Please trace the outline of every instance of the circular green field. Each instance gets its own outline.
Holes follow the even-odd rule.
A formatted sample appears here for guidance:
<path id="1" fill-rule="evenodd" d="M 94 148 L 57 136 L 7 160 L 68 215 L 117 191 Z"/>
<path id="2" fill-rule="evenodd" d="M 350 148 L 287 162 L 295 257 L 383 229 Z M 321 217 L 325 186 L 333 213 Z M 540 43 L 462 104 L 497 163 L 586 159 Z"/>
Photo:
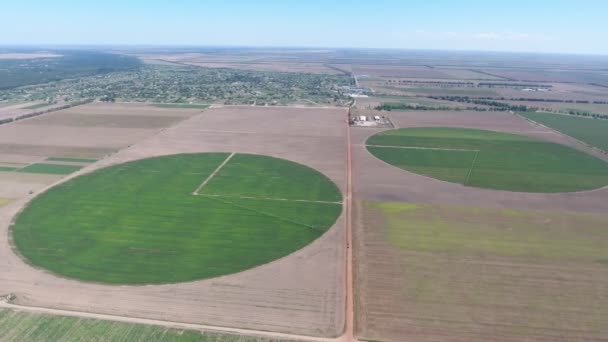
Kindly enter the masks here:
<path id="1" fill-rule="evenodd" d="M 405 128 L 379 133 L 369 138 L 366 144 L 368 151 L 378 158 L 390 164 L 412 172 L 442 180 L 475 187 L 522 192 L 570 192 L 594 189 L 608 185 L 608 163 L 589 155 L 566 146 L 518 135 L 482 130 L 454 128 Z"/>
<path id="2" fill-rule="evenodd" d="M 285 160 L 256 155 L 217 153 L 175 155 L 141 160 L 106 168 L 76 178 L 53 188 L 34 199 L 17 218 L 12 228 L 12 236 L 19 253 L 32 264 L 66 277 L 98 282 L 120 284 L 174 283 L 220 276 L 245 270 L 283 257 L 309 244 L 332 226 L 342 211 L 341 194 L 335 184 L 322 174 L 308 167 Z"/>

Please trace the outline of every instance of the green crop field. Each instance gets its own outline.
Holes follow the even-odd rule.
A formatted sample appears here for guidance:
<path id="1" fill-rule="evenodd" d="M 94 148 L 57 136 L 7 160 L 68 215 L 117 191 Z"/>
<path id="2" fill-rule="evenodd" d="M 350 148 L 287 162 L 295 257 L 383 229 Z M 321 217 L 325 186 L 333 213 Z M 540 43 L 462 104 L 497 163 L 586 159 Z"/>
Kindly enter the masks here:
<path id="1" fill-rule="evenodd" d="M 68 277 L 97 282 L 130 284 L 171 283 L 208 278 L 242 271 L 287 255 L 309 244 L 333 225 L 342 210 L 340 190 L 328 178 L 313 169 L 291 162 L 270 157 L 239 154 L 230 157 L 225 153 L 177 155 L 147 159 L 114 166 L 81 176 L 53 188 L 36 198 L 16 219 L 12 232 L 17 249 L 31 263 Z"/>
<path id="2" fill-rule="evenodd" d="M 205 109 L 209 107 L 209 105 L 191 104 L 154 104 L 155 107 L 164 108 L 169 108 L 188 109 Z"/>
<path id="3" fill-rule="evenodd" d="M 50 161 L 68 162 L 83 163 L 93 163 L 97 161 L 94 159 L 73 158 L 66 157 L 50 157 L 45 160 Z"/>
<path id="4" fill-rule="evenodd" d="M 45 341 L 61 342 L 86 341 L 141 342 L 270 342 L 279 340 L 198 332 L 144 325 L 105 321 L 72 317 L 55 316 L 2 309 L 0 313 L 0 341 L 40 342 Z"/>
<path id="5" fill-rule="evenodd" d="M 524 117 L 542 124 L 575 138 L 588 144 L 599 148 L 608 151 L 608 120 L 593 119 L 571 116 L 547 113 L 529 112 L 521 113 Z"/>
<path id="6" fill-rule="evenodd" d="M 608 185 L 608 163 L 594 157 L 565 146 L 517 135 L 472 129 L 450 128 L 407 128 L 378 133 L 367 140 L 367 149 L 376 157 L 394 166 L 416 173 L 447 181 L 475 187 L 524 192 L 568 192 L 594 189 Z"/>
<path id="7" fill-rule="evenodd" d="M 17 170 L 17 168 L 12 167 L 0 166 L 0 172 L 9 172 Z"/>
<path id="8" fill-rule="evenodd" d="M 29 173 L 59 174 L 60 175 L 69 174 L 79 170 L 83 167 L 79 166 L 54 164 L 41 163 L 37 163 L 25 167 L 18 170 L 18 172 Z"/>

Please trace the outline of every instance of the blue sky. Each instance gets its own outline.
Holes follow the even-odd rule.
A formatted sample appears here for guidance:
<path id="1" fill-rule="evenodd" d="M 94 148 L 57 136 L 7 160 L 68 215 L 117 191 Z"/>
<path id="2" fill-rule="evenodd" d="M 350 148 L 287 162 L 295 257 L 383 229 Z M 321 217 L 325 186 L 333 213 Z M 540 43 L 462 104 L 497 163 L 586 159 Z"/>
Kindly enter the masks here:
<path id="1" fill-rule="evenodd" d="M 105 0 L 101 1 L 73 0 L 38 1 L 30 0 L 4 0 L 0 8 L 0 45 L 25 44 L 105 44 L 271 46 L 340 47 L 516 51 L 608 54 L 608 0 L 588 0 L 569 1 L 561 0 L 505 0 L 501 1 L 453 0 L 399 1 L 395 0 L 343 1 L 297 0 L 274 1 L 268 0 L 199 1 L 189 0 Z"/>

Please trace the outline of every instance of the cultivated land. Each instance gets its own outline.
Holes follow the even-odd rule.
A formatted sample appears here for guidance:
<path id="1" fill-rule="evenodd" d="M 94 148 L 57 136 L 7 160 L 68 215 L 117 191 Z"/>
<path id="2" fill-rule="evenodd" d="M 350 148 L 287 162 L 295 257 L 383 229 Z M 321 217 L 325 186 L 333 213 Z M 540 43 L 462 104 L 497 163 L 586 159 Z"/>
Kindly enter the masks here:
<path id="1" fill-rule="evenodd" d="M 365 274 L 360 280 L 358 293 L 361 336 L 371 340 L 462 341 L 604 341 L 608 334 L 605 322 L 608 315 L 608 271 L 606 267 L 608 240 L 608 216 L 604 214 L 584 214 L 573 212 L 540 212 L 504 209 L 399 203 L 376 202 L 364 203 L 358 208 L 361 221 L 368 227 L 360 238 L 366 243 L 359 255 L 360 268 Z"/>
<path id="2" fill-rule="evenodd" d="M 588 144 L 599 148 L 608 152 L 608 120 L 602 120 L 576 117 L 572 116 L 534 112 L 521 113 L 524 117 L 561 132 Z"/>
<path id="3" fill-rule="evenodd" d="M 503 190 L 529 192 L 562 192 L 588 190 L 608 185 L 608 163 L 566 146 L 517 135 L 482 130 L 455 128 L 407 128 L 384 132 L 370 137 L 366 142 L 368 150 L 376 157 L 390 164 L 406 170 L 443 180 L 469 186 Z"/>
<path id="4" fill-rule="evenodd" d="M 62 176 L 8 172 L 2 183 L 0 197 L 16 199 L 0 209 L 0 226 L 4 233 L 0 235 L 0 294 L 15 293 L 17 304 L 226 327 L 250 329 L 314 336 L 334 337 L 343 334 L 345 273 L 344 215 L 340 216 L 330 229 L 304 248 L 272 262 L 241 272 L 211 279 L 152 286 L 117 286 L 83 282 L 63 278 L 29 265 L 15 253 L 8 238 L 8 227 L 21 209 L 47 185 L 29 187 L 15 177 L 55 177 L 44 184 L 54 184 Z M 312 167 L 327 176 L 343 192 L 346 186 L 345 129 L 346 110 L 338 108 L 329 109 L 236 107 L 211 108 L 205 111 L 159 108 L 153 106 L 117 104 L 111 105 L 92 104 L 65 111 L 85 115 L 114 115 L 118 121 L 122 115 L 141 115 L 143 124 L 148 116 L 183 116 L 183 120 L 166 129 L 148 129 L 135 142 L 132 128 L 98 128 L 115 137 L 102 139 L 93 134 L 79 133 L 90 128 L 65 126 L 8 124 L 0 129 L 31 130 L 30 141 L 19 135 L 11 136 L 25 146 L 42 136 L 49 145 L 96 149 L 108 146 L 108 141 L 132 141 L 116 147 L 118 151 L 66 177 L 64 181 L 106 167 L 151 157 L 188 153 L 220 152 L 226 154 L 236 153 L 233 159 L 246 154 L 265 155 Z M 291 204 L 311 208 L 306 202 L 277 201 L 227 198 L 239 195 L 236 187 L 229 188 L 229 176 L 261 168 L 252 161 L 243 164 L 243 170 L 231 169 L 242 164 L 226 164 L 227 173 L 217 172 L 218 180 L 227 191 L 228 197 L 216 198 L 203 195 L 218 195 L 212 178 L 197 196 L 191 195 L 205 179 L 198 174 L 196 184 L 184 194 L 216 207 L 225 207 L 235 214 L 233 220 L 243 220 L 230 202 L 261 211 L 269 201 L 272 212 L 291 213 L 289 218 L 299 218 Z M 45 150 L 29 147 L 21 150 L 35 152 L 38 156 L 11 154 L 10 162 L 40 162 L 50 157 L 91 159 L 83 156 L 63 153 L 47 154 Z M 297 199 L 308 193 L 307 200 L 323 198 L 339 202 L 339 197 L 328 197 L 309 188 L 294 185 L 285 195 Z M 272 183 L 272 177 L 256 182 L 270 196 L 286 183 Z M 245 178 L 241 189 L 248 190 L 254 183 Z M 341 206 L 335 203 L 317 203 L 324 208 Z M 140 178 L 154 177 L 154 172 L 140 174 Z M 287 168 L 285 172 L 294 173 L 297 169 Z M 63 140 L 63 134 L 69 134 L 72 138 Z M 129 258 L 123 258 L 123 263 L 129 264 Z M 34 196 L 28 194 L 34 189 Z"/>
<path id="5" fill-rule="evenodd" d="M 603 308 L 608 300 L 604 256 L 608 203 L 608 189 L 587 192 L 543 194 L 501 191 L 468 187 L 410 173 L 383 162 L 368 152 L 365 142 L 381 130 L 351 127 L 353 137 L 355 270 L 356 288 L 356 334 L 361 339 L 384 341 L 604 341 L 608 336 L 604 323 L 607 314 Z M 518 134 L 571 146 L 590 153 L 594 152 L 570 139 L 511 114 L 503 113 L 413 111 L 390 113 L 392 121 L 399 127 L 467 127 Z"/>
<path id="6" fill-rule="evenodd" d="M 283 160 L 255 155 L 216 153 L 203 154 L 188 154 L 146 159 L 103 169 L 77 178 L 53 188 L 37 198 L 19 215 L 12 229 L 14 241 L 20 252 L 33 264 L 71 278 L 109 283 L 134 284 L 183 282 L 235 273 L 281 258 L 305 246 L 326 232 L 334 223 L 342 210 L 341 196 L 337 187 L 321 174 L 304 166 Z"/>
<path id="7" fill-rule="evenodd" d="M 136 71 L 126 71 L 0 91 L 0 120 L 34 111 L 21 108 L 47 102 L 73 101 L 72 97 L 110 101 L 143 101 L 151 105 L 93 104 L 64 111 L 69 115 L 46 116 L 0 127 L 0 167 L 18 170 L 37 163 L 85 167 L 69 176 L 0 171 L 0 197 L 8 200 L 0 213 L 0 294 L 16 292 L 16 303 L 43 307 L 40 312 L 209 331 L 203 324 L 320 336 L 342 335 L 345 317 L 351 317 L 344 296 L 348 275 L 343 274 L 346 256 L 354 252 L 356 297 L 356 334 L 360 340 L 399 341 L 607 341 L 606 316 L 605 232 L 608 192 L 606 188 L 574 193 L 532 193 L 483 189 L 439 180 L 394 167 L 371 155 L 365 142 L 383 129 L 353 128 L 345 135 L 345 110 L 322 106 L 354 104 L 352 114 L 389 116 L 396 127 L 446 127 L 471 128 L 510 133 L 568 146 L 607 161 L 607 155 L 578 141 L 512 114 L 529 111 L 589 111 L 604 115 L 608 90 L 608 62 L 604 57 L 584 56 L 519 55 L 447 52 L 308 49 L 175 49 L 112 51 L 141 56 L 149 64 Z M 346 180 L 353 176 L 354 197 L 344 196 L 346 204 L 354 200 L 354 245 L 349 244 L 349 204 L 331 229 L 304 248 L 278 260 L 239 273 L 187 283 L 145 286 L 114 286 L 64 279 L 26 264 L 10 248 L 7 228 L 26 203 L 49 185 L 102 168 L 149 157 L 215 151 L 236 157 L 248 154 L 267 155 L 310 166 L 328 176 L 346 194 L 351 195 Z M 243 197 L 227 176 L 243 174 L 238 168 L 198 184 L 198 195 L 224 200 L 238 196 L 248 203 L 258 189 Z M 347 167 L 344 143 L 352 139 L 352 171 Z M 266 108 L 285 104 L 320 107 L 314 110 L 297 108 Z M 375 111 L 373 107 L 388 103 L 393 111 Z M 258 107 L 218 107 L 217 104 L 244 104 Z M 349 93 L 369 94 L 369 98 L 347 98 Z M 264 193 L 275 188 L 259 181 Z M 221 198 L 208 190 L 225 190 Z M 72 314 L 52 308 L 76 309 Z M 248 336 L 248 330 L 229 331 Z M 247 167 L 250 173 L 259 172 L 257 167 Z M 100 160 L 93 164 L 76 159 Z M 15 308 L 2 302 L 0 307 Z M 207 103 L 213 107 L 202 112 Z"/>
<path id="8" fill-rule="evenodd" d="M 90 161 L 104 158 L 136 142 L 156 134 L 162 130 L 194 115 L 200 114 L 200 110 L 188 109 L 166 109 L 143 105 L 122 104 L 118 105 L 109 105 L 93 103 L 22 120 L 8 124 L 0 125 L 0 182 L 0 197 L 21 198 L 54 182 L 63 175 L 69 174 L 88 165 Z"/>
<path id="9" fill-rule="evenodd" d="M 248 337 L 232 335 L 223 335 L 142 325 L 113 322 L 71 317 L 56 316 L 2 309 L 0 313 L 0 341 L 21 341 L 25 342 L 48 341 L 62 342 L 81 341 L 152 342 L 156 341 L 191 342 L 272 342 L 285 340 Z"/>

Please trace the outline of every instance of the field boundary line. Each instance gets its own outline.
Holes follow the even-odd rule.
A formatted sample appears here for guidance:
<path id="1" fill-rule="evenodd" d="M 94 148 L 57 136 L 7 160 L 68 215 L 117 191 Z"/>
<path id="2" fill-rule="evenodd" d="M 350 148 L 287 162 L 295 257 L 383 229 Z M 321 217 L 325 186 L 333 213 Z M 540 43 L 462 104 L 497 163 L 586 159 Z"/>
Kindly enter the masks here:
<path id="1" fill-rule="evenodd" d="M 464 182 L 463 185 L 467 185 L 470 179 L 470 177 L 474 168 L 478 157 L 479 151 L 477 151 L 475 155 L 470 168 L 468 172 Z"/>
<path id="2" fill-rule="evenodd" d="M 234 151 L 206 178 L 192 194 L 196 196 L 200 194 L 198 193 L 203 189 L 206 184 L 208 184 L 211 179 L 229 162 L 236 153 Z"/>
<path id="3" fill-rule="evenodd" d="M 217 197 L 209 197 L 219 202 L 226 204 L 231 205 L 235 207 L 249 211 L 269 217 L 274 218 L 278 220 L 293 224 L 300 226 L 319 232 L 323 233 L 324 231 L 317 228 L 317 227 L 309 225 L 296 221 L 265 212 L 245 206 L 223 200 Z"/>
<path id="4" fill-rule="evenodd" d="M 19 305 L 7 302 L 0 299 L 0 308 L 58 316 L 72 317 L 97 320 L 152 326 L 160 326 L 173 329 L 178 329 L 242 336 L 281 339 L 316 342 L 328 342 L 337 341 L 337 338 L 327 338 L 293 334 L 250 329 L 226 327 L 209 325 L 181 322 L 116 315 L 80 311 L 57 309 L 43 307 Z"/>
<path id="5" fill-rule="evenodd" d="M 198 196 L 218 198 L 238 199 L 259 200 L 277 201 L 290 202 L 312 203 L 327 204 L 338 204 L 342 205 L 344 202 L 324 201 L 311 200 L 295 199 L 276 198 L 264 197 L 242 196 L 231 196 L 216 194 L 198 194 Z"/>
<path id="6" fill-rule="evenodd" d="M 345 300 L 344 311 L 345 315 L 344 320 L 344 335 L 340 338 L 346 342 L 354 342 L 358 341 L 355 335 L 355 301 L 354 297 L 355 291 L 355 287 L 353 259 L 353 243 L 352 220 L 353 187 L 352 174 L 352 145 L 350 123 L 349 125 L 350 109 L 346 119 L 346 182 L 345 215 L 345 243 L 346 247 L 345 256 L 345 295 L 344 293 Z"/>
<path id="7" fill-rule="evenodd" d="M 558 135 L 562 136 L 566 138 L 571 139 L 578 144 L 597 153 L 604 156 L 608 154 L 608 151 L 585 142 L 567 134 L 559 130 L 553 128 L 544 124 L 531 119 L 521 114 L 513 112 L 513 115 L 528 122 L 532 124 L 543 128 Z"/>
<path id="8" fill-rule="evenodd" d="M 367 147 L 389 148 L 405 149 L 424 150 L 429 150 L 450 151 L 471 152 L 480 152 L 480 150 L 467 149 L 463 149 L 441 148 L 425 147 L 407 146 L 398 146 L 378 145 L 364 145 Z"/>

